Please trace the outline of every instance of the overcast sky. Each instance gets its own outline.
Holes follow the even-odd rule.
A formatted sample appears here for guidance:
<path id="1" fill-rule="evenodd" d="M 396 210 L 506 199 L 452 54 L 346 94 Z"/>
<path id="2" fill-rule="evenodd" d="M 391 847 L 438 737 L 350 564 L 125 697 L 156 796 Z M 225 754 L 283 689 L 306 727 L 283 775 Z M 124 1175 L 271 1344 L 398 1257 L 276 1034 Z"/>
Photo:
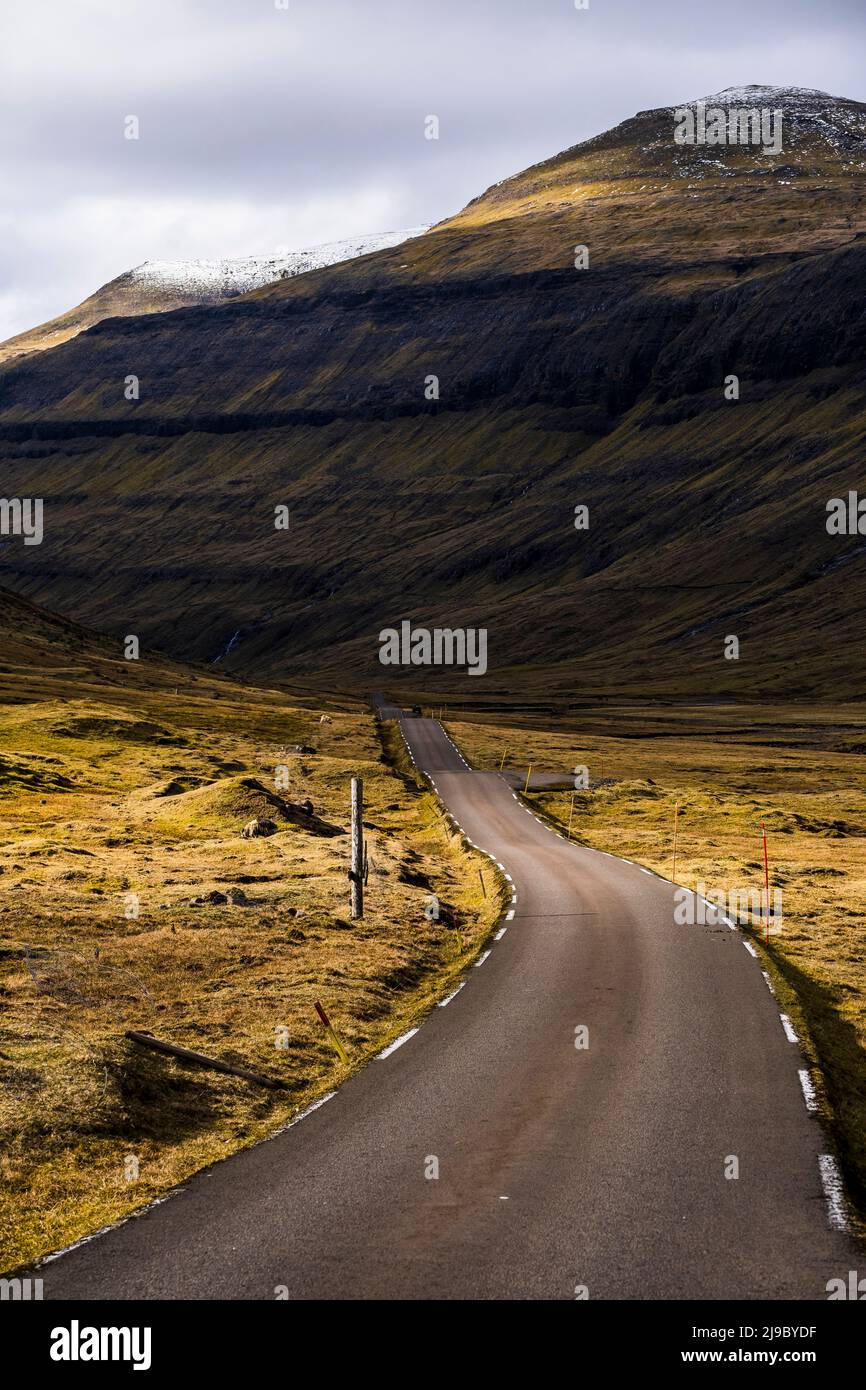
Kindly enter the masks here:
<path id="1" fill-rule="evenodd" d="M 866 101 L 865 0 L 732 0 L 690 5 L 680 0 L 592 0 L 584 12 L 570 0 L 286 0 L 182 0 L 0 0 L 0 340 L 66 310 L 121 272 L 145 260 L 262 254 L 439 220 L 494 182 L 649 107 L 677 104 L 736 84 L 806 85 Z M 424 140 L 423 123 L 429 113 L 440 117 L 440 140 Z M 124 139 L 124 118 L 139 117 L 140 140 Z"/>

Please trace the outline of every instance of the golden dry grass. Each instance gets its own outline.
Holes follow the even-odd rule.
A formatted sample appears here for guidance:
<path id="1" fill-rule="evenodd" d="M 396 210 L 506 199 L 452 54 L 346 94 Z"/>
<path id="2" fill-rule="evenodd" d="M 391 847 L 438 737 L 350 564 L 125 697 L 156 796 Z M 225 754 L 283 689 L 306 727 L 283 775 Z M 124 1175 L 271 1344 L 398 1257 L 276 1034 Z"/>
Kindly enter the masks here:
<path id="1" fill-rule="evenodd" d="M 408 772 L 389 765 L 371 717 L 332 710 L 330 724 L 265 692 L 224 686 L 221 700 L 162 689 L 70 700 L 51 695 L 26 703 L 0 705 L 0 901 L 0 1151 L 4 1185 L 0 1219 L 0 1267 L 7 1269 L 32 1260 L 128 1213 L 208 1164 L 264 1136 L 364 1062 L 423 1013 L 473 957 L 499 914 L 503 894 L 487 871 L 488 898 L 481 895 L 475 858 L 445 832 L 433 799 Z M 130 1027 L 279 1078 L 288 1089 L 275 1092 L 142 1051 L 122 1036 Z M 364 778 L 369 874 L 365 918 L 349 920 L 349 787 L 352 774 Z M 326 1007 L 350 1056 L 342 1065 L 313 1010 L 316 999 Z M 241 839 L 241 828 L 253 815 L 272 814 L 280 829 L 269 838 Z M 313 816 L 272 810 L 277 795 L 291 803 L 313 802 Z M 192 903 L 213 892 L 244 895 L 246 902 Z M 423 910 L 432 892 L 442 901 L 441 920 L 428 920 Z M 289 768 L 289 788 L 275 792 L 276 765 Z M 451 930 L 450 908 L 460 904 L 460 935 Z"/>

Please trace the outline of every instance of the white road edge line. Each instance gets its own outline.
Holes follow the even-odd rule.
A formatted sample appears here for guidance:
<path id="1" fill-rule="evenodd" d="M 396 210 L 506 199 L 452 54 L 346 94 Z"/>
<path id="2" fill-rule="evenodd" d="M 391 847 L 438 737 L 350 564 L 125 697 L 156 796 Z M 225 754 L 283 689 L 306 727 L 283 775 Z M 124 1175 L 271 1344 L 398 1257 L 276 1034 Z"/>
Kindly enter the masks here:
<path id="1" fill-rule="evenodd" d="M 438 1007 L 444 1007 L 448 1005 L 464 987 L 466 981 L 461 981 L 457 986 L 451 994 L 450 994 L 443 1000 L 438 1002 Z"/>
<path id="2" fill-rule="evenodd" d="M 831 1230 L 847 1231 L 849 1227 L 843 1183 L 839 1169 L 834 1156 L 830 1154 L 820 1154 L 818 1158 L 819 1169 L 827 1205 L 828 1219 Z"/>
<path id="3" fill-rule="evenodd" d="M 376 1059 L 381 1060 L 387 1057 L 400 1047 L 419 1031 L 417 1026 L 404 1034 L 378 1054 Z"/>
<path id="4" fill-rule="evenodd" d="M 141 1208 L 122 1217 L 118 1220 L 82 1237 L 74 1242 L 48 1254 L 35 1261 L 33 1267 L 38 1268 L 51 1263 L 87 1244 L 97 1240 L 115 1230 L 143 1216 L 183 1192 L 191 1179 L 202 1174 L 191 1174 L 190 1178 L 149 1202 Z M 313 1102 L 287 1123 L 262 1139 L 259 1143 L 267 1143 L 300 1122 L 335 1096 L 337 1091 L 331 1091 Z"/>
<path id="5" fill-rule="evenodd" d="M 796 1043 L 799 1041 L 798 1037 L 792 1025 L 789 1017 L 785 1014 L 779 1014 L 785 1034 L 789 1042 Z"/>
<path id="6" fill-rule="evenodd" d="M 807 1069 L 800 1069 L 798 1074 L 807 1110 L 812 1113 L 816 1112 L 818 1108 L 815 1088 L 809 1073 Z"/>

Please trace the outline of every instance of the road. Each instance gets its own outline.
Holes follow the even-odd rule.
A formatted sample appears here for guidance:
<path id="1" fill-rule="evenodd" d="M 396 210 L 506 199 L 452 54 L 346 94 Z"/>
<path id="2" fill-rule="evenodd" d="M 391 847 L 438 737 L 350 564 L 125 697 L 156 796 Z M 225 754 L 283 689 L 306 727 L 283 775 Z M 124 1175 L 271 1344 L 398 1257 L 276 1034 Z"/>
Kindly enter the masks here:
<path id="1" fill-rule="evenodd" d="M 351 1078 L 325 1103 L 283 1133 L 200 1174 L 166 1202 L 42 1267 L 46 1298 L 273 1299 L 278 1288 L 291 1298 L 524 1299 L 603 1299 L 824 1299 L 826 1281 L 859 1267 L 852 1238 L 831 1226 L 831 1207 L 818 1167 L 828 1144 L 807 1106 L 798 1072 L 806 1066 L 783 1028 L 777 1004 L 740 933 L 725 926 L 676 926 L 673 885 L 625 861 L 568 843 L 534 819 L 498 774 L 470 771 L 437 721 L 407 718 L 402 723 L 411 751 L 468 837 L 506 867 L 516 896 L 506 928 L 446 1005 L 434 1007 L 417 1033 Z M 588 1047 L 575 1047 L 580 1028 L 588 1029 Z"/>

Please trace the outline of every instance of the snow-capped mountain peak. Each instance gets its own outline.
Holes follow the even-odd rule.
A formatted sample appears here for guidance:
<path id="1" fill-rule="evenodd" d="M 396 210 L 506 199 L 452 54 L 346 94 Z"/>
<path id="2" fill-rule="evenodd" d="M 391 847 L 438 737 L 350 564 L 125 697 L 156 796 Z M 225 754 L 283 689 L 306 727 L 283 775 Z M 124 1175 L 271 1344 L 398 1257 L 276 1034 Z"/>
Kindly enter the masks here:
<path id="1" fill-rule="evenodd" d="M 180 292 L 204 301 L 244 294 L 272 282 L 326 267 L 373 252 L 391 248 L 427 230 L 426 225 L 385 233 L 364 235 L 302 249 L 265 256 L 193 260 L 161 260 L 147 261 L 128 272 L 132 282 L 143 289 Z"/>

